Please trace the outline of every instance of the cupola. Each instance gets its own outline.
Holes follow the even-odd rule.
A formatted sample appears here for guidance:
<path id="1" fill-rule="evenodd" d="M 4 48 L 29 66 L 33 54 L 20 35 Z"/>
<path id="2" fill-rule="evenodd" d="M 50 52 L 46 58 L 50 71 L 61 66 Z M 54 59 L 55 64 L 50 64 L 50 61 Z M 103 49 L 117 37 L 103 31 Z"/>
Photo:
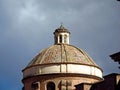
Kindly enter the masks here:
<path id="1" fill-rule="evenodd" d="M 55 30 L 54 35 L 54 44 L 69 44 L 69 36 L 70 32 L 62 25 L 57 29 Z"/>

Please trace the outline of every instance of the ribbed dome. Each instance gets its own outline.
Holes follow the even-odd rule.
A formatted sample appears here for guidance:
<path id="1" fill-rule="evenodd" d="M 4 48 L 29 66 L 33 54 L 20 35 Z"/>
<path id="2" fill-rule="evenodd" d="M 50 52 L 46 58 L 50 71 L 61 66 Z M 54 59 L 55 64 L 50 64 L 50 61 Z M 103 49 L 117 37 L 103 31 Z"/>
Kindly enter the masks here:
<path id="1" fill-rule="evenodd" d="M 78 48 L 74 46 L 69 44 L 69 36 L 70 32 L 61 25 L 58 29 L 55 30 L 54 35 L 54 41 L 55 39 L 54 45 L 51 46 L 43 50 L 36 56 L 33 59 L 27 66 L 23 71 L 24 77 L 24 78 L 38 75 L 53 74 L 69 73 L 74 74 L 82 74 L 95 76 L 101 78 L 102 78 L 102 71 L 99 67 L 85 52 Z"/>
<path id="2" fill-rule="evenodd" d="M 75 90 L 75 88 L 74 86 L 79 84 L 80 83 L 87 83 L 91 85 L 91 84 L 99 82 L 103 80 L 102 77 L 102 70 L 85 52 L 78 48 L 74 46 L 69 44 L 69 40 L 70 32 L 65 28 L 62 25 L 58 28 L 57 28 L 53 34 L 54 34 L 54 45 L 51 46 L 45 49 L 44 49 L 36 55 L 28 65 L 23 70 L 23 81 L 25 84 L 25 90 L 30 90 L 34 89 L 30 86 L 32 85 L 36 82 L 40 84 L 37 86 L 41 88 L 36 88 L 36 83 L 35 85 L 35 89 L 40 89 L 45 90 L 49 88 L 51 89 L 49 90 L 53 90 L 53 89 L 48 86 L 53 84 L 48 84 L 52 82 L 55 86 L 55 88 L 54 90 L 64 90 L 70 89 L 71 90 Z M 26 89 L 27 88 L 29 89 Z"/>
<path id="3" fill-rule="evenodd" d="M 97 66 L 97 64 L 84 52 L 80 49 L 79 49 L 76 47 L 71 45 L 65 44 L 57 44 L 59 45 L 54 45 L 45 49 L 42 51 L 36 56 L 35 55 L 35 59 L 34 57 L 33 60 L 29 63 L 27 67 L 28 67 L 41 64 L 46 64 L 55 63 L 53 64 L 58 63 L 72 63 L 83 64 Z"/>

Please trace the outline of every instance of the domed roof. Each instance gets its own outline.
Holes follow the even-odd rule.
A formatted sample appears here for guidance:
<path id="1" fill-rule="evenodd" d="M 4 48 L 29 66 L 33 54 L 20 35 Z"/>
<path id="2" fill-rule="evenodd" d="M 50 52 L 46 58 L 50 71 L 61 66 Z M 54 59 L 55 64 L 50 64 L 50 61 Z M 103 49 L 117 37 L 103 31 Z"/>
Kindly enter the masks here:
<path id="1" fill-rule="evenodd" d="M 35 55 L 35 59 L 34 57 L 33 60 L 29 63 L 27 67 L 34 66 L 34 65 L 47 64 L 63 63 L 70 63 L 83 64 L 87 65 L 98 66 L 87 54 L 80 49 L 74 46 L 67 44 L 56 44 L 58 45 L 54 45 L 47 48 L 42 51 L 36 56 Z"/>
<path id="2" fill-rule="evenodd" d="M 67 73 L 76 74 L 80 74 L 96 76 L 97 77 L 102 78 L 102 70 L 85 52 L 78 48 L 74 46 L 69 44 L 69 36 L 70 32 L 61 25 L 58 29 L 55 30 L 54 35 L 54 45 L 51 46 L 43 50 L 36 56 L 33 59 L 27 66 L 23 71 L 23 74 L 24 78 L 38 75 L 53 74 Z"/>
<path id="3" fill-rule="evenodd" d="M 55 30 L 54 34 L 57 33 L 64 32 L 71 33 L 62 25 L 57 29 Z"/>

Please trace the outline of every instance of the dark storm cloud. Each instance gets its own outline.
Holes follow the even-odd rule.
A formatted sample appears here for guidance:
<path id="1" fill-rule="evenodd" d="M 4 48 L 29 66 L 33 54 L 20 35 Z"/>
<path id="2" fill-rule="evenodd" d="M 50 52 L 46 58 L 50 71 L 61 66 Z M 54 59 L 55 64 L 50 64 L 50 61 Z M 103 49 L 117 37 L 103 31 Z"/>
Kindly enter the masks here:
<path id="1" fill-rule="evenodd" d="M 109 57 L 109 55 L 116 52 L 120 50 L 120 44 L 119 40 L 120 36 L 119 37 L 120 29 L 120 22 L 119 18 L 120 14 L 119 9 L 120 11 L 120 3 L 117 2 L 113 0 L 74 0 L 76 1 L 70 0 L 0 0 L 0 59 L 0 71 L 2 71 L 0 81 L 2 81 L 1 85 L 0 90 L 7 90 L 9 87 L 9 90 L 20 90 L 22 87 L 21 83 L 22 75 L 21 71 L 32 58 L 41 50 L 51 45 L 53 45 L 53 33 L 55 29 L 59 27 L 60 23 L 63 22 L 63 25 L 70 30 L 71 34 L 70 41 L 71 44 L 77 46 L 87 52 L 94 60 L 103 70 L 105 75 L 106 74 L 114 72 L 120 72 L 117 68 L 117 64 L 112 61 Z M 8 87 L 5 86 L 7 85 Z"/>

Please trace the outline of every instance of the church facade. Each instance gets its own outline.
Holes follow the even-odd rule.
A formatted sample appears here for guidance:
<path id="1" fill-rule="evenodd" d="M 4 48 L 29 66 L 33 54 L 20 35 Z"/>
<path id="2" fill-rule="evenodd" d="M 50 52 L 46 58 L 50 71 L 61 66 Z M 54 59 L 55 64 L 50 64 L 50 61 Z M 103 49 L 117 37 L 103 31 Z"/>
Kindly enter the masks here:
<path id="1" fill-rule="evenodd" d="M 59 28 L 57 28 L 53 34 L 54 34 L 54 45 L 51 46 L 41 51 L 40 52 L 39 54 L 35 56 L 31 62 L 23 69 L 23 79 L 22 81 L 24 85 L 23 90 L 101 90 L 99 89 L 94 89 L 97 87 L 96 84 L 99 85 L 103 85 L 101 84 L 104 80 L 102 76 L 102 70 L 93 60 L 87 53 L 75 46 L 69 44 L 70 31 L 61 25 Z M 108 90 L 106 89 L 100 89 L 103 90 Z M 119 76 L 118 74 L 117 78 Z M 109 90 L 111 90 L 110 88 Z"/>

